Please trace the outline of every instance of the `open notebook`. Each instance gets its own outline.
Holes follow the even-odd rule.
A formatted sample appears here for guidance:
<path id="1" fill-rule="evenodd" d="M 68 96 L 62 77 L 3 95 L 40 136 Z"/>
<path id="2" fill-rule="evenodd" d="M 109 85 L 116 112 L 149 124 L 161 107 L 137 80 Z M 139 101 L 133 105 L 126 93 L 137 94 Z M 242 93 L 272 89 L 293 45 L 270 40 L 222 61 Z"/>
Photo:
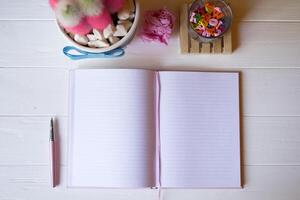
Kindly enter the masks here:
<path id="1" fill-rule="evenodd" d="M 70 72 L 70 106 L 68 166 L 68 185 L 72 187 L 96 187 L 141 188 L 145 187 L 186 188 L 227 188 L 240 187 L 240 150 L 239 127 L 239 73 L 203 72 L 156 71 L 132 69 L 80 69 Z"/>

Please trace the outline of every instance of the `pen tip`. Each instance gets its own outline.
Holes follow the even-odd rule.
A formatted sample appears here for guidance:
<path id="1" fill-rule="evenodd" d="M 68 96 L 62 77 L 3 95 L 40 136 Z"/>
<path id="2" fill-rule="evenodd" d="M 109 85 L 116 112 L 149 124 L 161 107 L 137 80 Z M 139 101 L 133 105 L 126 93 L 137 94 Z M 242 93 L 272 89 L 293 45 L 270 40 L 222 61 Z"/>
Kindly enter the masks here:
<path id="1" fill-rule="evenodd" d="M 50 140 L 53 141 L 54 139 L 54 120 L 55 119 L 51 118 L 50 123 L 50 130 L 51 128 L 50 135 Z"/>

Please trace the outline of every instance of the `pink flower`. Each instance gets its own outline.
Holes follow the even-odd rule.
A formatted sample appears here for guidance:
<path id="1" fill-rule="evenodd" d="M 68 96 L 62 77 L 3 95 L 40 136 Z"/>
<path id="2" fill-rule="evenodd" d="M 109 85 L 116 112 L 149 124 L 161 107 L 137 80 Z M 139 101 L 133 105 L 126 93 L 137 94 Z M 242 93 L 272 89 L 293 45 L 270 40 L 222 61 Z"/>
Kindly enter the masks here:
<path id="1" fill-rule="evenodd" d="M 164 9 L 166 8 L 155 11 L 147 11 L 144 17 L 145 19 L 142 29 L 141 34 L 141 38 L 145 41 L 157 41 L 162 43 L 167 44 L 169 38 L 170 38 L 175 21 L 175 16 L 170 12 L 166 9 Z"/>

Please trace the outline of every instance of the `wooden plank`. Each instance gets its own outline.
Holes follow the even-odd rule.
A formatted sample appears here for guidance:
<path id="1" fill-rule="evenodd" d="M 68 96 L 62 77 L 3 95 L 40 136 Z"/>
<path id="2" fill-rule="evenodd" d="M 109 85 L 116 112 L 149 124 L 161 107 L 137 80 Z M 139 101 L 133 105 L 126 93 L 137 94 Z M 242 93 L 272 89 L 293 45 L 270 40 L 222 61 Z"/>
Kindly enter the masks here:
<path id="1" fill-rule="evenodd" d="M 300 31 L 300 27 L 290 23 L 283 23 L 279 24 L 275 23 L 242 23 L 238 25 L 239 29 L 237 35 L 234 54 L 222 57 L 222 59 L 218 59 L 220 55 L 201 56 L 201 61 L 199 61 L 198 57 L 188 57 L 180 56 L 182 57 L 175 56 L 175 53 L 172 48 L 174 48 L 172 40 L 170 43 L 172 47 L 170 47 L 164 57 L 164 61 L 161 65 L 172 67 L 182 67 L 182 62 L 187 66 L 196 68 L 200 65 L 208 70 L 212 70 L 212 68 L 220 67 L 228 69 L 228 67 L 234 67 L 238 68 L 243 67 L 249 67 L 258 68 L 262 67 L 266 68 L 268 67 L 272 68 L 277 67 L 300 67 L 300 53 L 299 51 L 300 39 L 295 32 Z M 160 57 L 153 53 L 155 49 L 150 47 L 148 54 L 159 59 Z M 283 31 L 275 31 L 275 28 L 285 27 L 286 31 L 284 32 L 289 36 L 284 36 Z M 267 32 L 266 27 L 270 30 L 274 30 L 268 37 L 264 37 Z M 163 51 L 160 56 L 164 55 Z"/>
<path id="2" fill-rule="evenodd" d="M 223 53 L 228 54 L 232 53 L 232 37 L 231 30 L 229 30 L 224 34 L 223 39 Z"/>
<path id="3" fill-rule="evenodd" d="M 37 200 L 41 199 L 46 200 L 63 200 L 67 199 L 78 200 L 86 199 L 87 195 L 89 200 L 109 199 L 118 200 L 153 200 L 158 198 L 158 191 L 151 189 L 113 189 L 97 188 L 99 189 L 91 188 L 68 188 L 66 184 L 66 167 L 61 167 L 61 176 L 60 185 L 55 188 L 50 187 L 49 170 L 49 166 L 4 166 L 0 168 L 0 195 L 1 199 L 6 200 L 18 199 L 19 200 Z"/>
<path id="4" fill-rule="evenodd" d="M 238 25 L 238 29 L 236 47 L 233 54 L 218 59 L 220 55 L 201 56 L 201 60 L 196 56 L 190 56 L 178 55 L 179 47 L 179 42 L 178 37 L 172 37 L 169 42 L 169 46 L 163 46 L 158 43 L 144 43 L 137 37 L 127 46 L 125 56 L 117 59 L 94 59 L 72 62 L 67 59 L 62 53 L 62 48 L 68 44 L 58 31 L 53 21 L 0 21 L 0 43 L 7 48 L 0 48 L 0 67 L 65 67 L 69 66 L 94 67 L 126 67 L 131 66 L 144 67 L 155 66 L 170 68 L 180 67 L 184 66 L 197 68 L 200 66 L 212 70 L 219 68 L 228 69 L 228 67 L 238 68 L 245 67 L 249 67 L 257 68 L 262 67 L 266 68 L 283 67 L 300 67 L 300 53 L 299 49 L 300 43 L 300 38 L 298 34 L 300 31 L 300 26 L 296 26 L 292 23 L 242 23 Z M 12 40 L 18 47 L 16 52 L 16 45 L 12 45 Z M 16 60 L 16 53 L 19 57 Z"/>
<path id="5" fill-rule="evenodd" d="M 199 49 L 200 45 L 199 42 L 193 39 L 191 39 L 191 44 L 190 53 L 199 53 L 200 49 L 200 47 Z"/>
<path id="6" fill-rule="evenodd" d="M 242 21 L 295 21 L 299 22 L 300 18 L 299 8 L 300 6 L 300 1 L 296 0 L 287 0 L 283 1 L 277 0 L 265 0 L 263 1 L 259 0 L 245 1 L 241 4 L 239 0 L 231 0 L 231 5 L 234 15 L 235 19 Z"/>
<path id="7" fill-rule="evenodd" d="M 201 53 L 207 54 L 211 52 L 211 44 L 209 43 L 201 43 Z"/>
<path id="8" fill-rule="evenodd" d="M 300 165 L 300 117 L 242 117 L 243 130 L 241 131 L 243 163 L 245 165 Z M 49 153 L 49 123 L 50 117 L 0 117 L 0 166 L 35 165 L 48 165 L 49 161 L 48 157 Z M 55 131 L 59 137 L 60 149 L 60 164 L 65 166 L 67 161 L 67 117 L 58 117 Z"/>
<path id="9" fill-rule="evenodd" d="M 59 67 L 64 66 L 68 63 L 68 59 L 62 55 L 62 49 L 63 47 L 68 44 L 61 34 L 58 30 L 54 21 L 0 21 L 0 29 L 2 30 L 0 34 L 0 43 L 7 48 L 1 48 L 0 52 L 2 55 L 0 61 L 0 66 L 5 66 L 4 63 L 10 63 L 16 66 L 22 66 L 30 64 L 30 65 L 34 66 L 38 65 L 43 66 L 54 66 Z M 12 41 L 17 45 L 15 45 L 11 45 Z M 17 50 L 14 48 L 18 46 Z"/>
<path id="10" fill-rule="evenodd" d="M 300 166 L 289 166 L 292 164 L 298 164 L 294 161 L 299 160 L 299 146 L 300 136 L 298 132 L 300 124 L 298 117 L 283 117 L 279 118 L 269 117 L 261 117 L 249 118 L 249 117 L 244 120 L 245 133 L 244 138 L 246 150 L 245 151 L 246 163 L 252 165 L 243 167 L 245 183 L 244 189 L 240 190 L 202 190 L 163 190 L 164 199 L 179 199 L 183 196 L 187 199 L 193 199 L 196 197 L 208 199 L 248 199 L 280 199 L 284 198 L 293 199 L 294 195 L 299 195 L 297 188 L 300 182 Z M 61 167 L 61 178 L 60 185 L 54 194 L 49 185 L 48 137 L 49 131 L 49 117 L 10 117 L 6 118 L 0 117 L 0 138 L 0 145 L 1 149 L 0 153 L 0 193 L 2 198 L 7 199 L 22 198 L 27 197 L 31 199 L 49 198 L 61 199 L 78 192 L 78 196 L 76 196 L 72 199 L 81 198 L 83 193 L 87 192 L 91 193 L 91 199 L 101 196 L 125 199 L 123 192 L 129 192 L 131 199 L 138 198 L 154 198 L 157 193 L 149 190 L 139 190 L 132 192 L 125 190 L 105 190 L 83 189 L 85 192 L 74 190 L 66 189 L 66 167 Z M 67 137 L 65 130 L 62 126 L 66 122 L 66 118 L 60 118 L 60 135 L 62 139 Z M 65 163 L 66 140 L 62 140 L 62 164 Z M 254 166 L 253 159 L 261 159 L 258 166 Z M 282 162 L 287 166 L 271 166 Z M 277 162 L 270 162 L 273 158 Z"/>
<path id="11" fill-rule="evenodd" d="M 180 15 L 180 24 L 183 24 L 180 27 L 180 43 L 181 53 L 183 53 L 184 54 L 189 52 L 189 41 L 187 21 L 189 20 L 187 19 L 188 13 L 188 7 L 185 3 L 181 8 Z"/>
<path id="12" fill-rule="evenodd" d="M 18 199 L 22 200 L 29 199 L 33 200 L 38 199 L 66 199 L 66 197 L 76 200 L 79 199 L 85 199 L 87 194 L 91 200 L 97 199 L 136 200 L 141 199 L 150 200 L 158 199 L 158 190 L 144 189 L 133 190 L 127 189 L 90 189 L 86 188 L 76 189 L 66 188 L 65 167 L 62 168 L 62 178 L 61 185 L 54 189 L 49 186 L 49 166 L 4 166 L 0 168 L 0 193 L 2 199 Z M 162 189 L 163 199 L 170 200 L 177 200 L 184 199 L 188 200 L 201 199 L 217 200 L 215 199 L 236 200 L 241 199 L 250 200 L 254 199 L 263 200 L 268 200 L 297 199 L 300 195 L 298 187 L 300 183 L 300 166 L 247 166 L 245 169 L 245 185 L 243 189 L 168 189 Z"/>
<path id="13" fill-rule="evenodd" d="M 68 75 L 68 71 L 64 69 L 51 69 L 43 68 L 45 69 L 23 68 L 18 69 L 16 68 L 0 68 L 0 114 L 3 115 L 27 114 L 46 115 L 65 115 L 67 111 Z"/>
<path id="14" fill-rule="evenodd" d="M 50 117 L 46 116 L 44 117 L 0 117 L 0 165 L 9 166 L 16 165 L 25 166 L 30 165 L 34 166 L 41 165 L 49 165 L 49 144 L 50 122 Z M 62 166 L 66 164 L 67 156 L 66 158 L 67 150 L 67 117 L 55 117 L 55 131 L 59 147 L 59 156 L 60 154 L 59 162 Z"/>
<path id="15" fill-rule="evenodd" d="M 213 53 L 221 53 L 222 51 L 222 39 L 218 39 L 218 40 L 213 41 L 212 50 Z"/>
<path id="16" fill-rule="evenodd" d="M 263 69 L 259 70 L 251 69 L 247 69 L 242 71 L 241 77 L 241 81 L 243 85 L 241 87 L 242 95 L 243 114 L 247 116 L 275 116 L 299 116 L 300 112 L 300 108 L 299 104 L 300 100 L 300 71 L 295 69 L 277 69 L 269 70 Z"/>
<path id="17" fill-rule="evenodd" d="M 0 19 L 2 20 L 6 20 L 17 19 L 15 20 L 24 19 L 54 19 L 54 15 L 51 10 L 48 4 L 48 1 L 33 0 L 29 0 L 25 2 L 23 1 L 14 0 L 10 0 L 10 1 L 3 2 L 0 8 Z"/>
<path id="18" fill-rule="evenodd" d="M 0 71 L 0 103 L 0 115 L 63 115 L 67 116 L 68 71 L 64 69 L 32 68 L 2 68 Z M 241 88 L 243 115 L 248 116 L 300 116 L 300 69 L 241 69 Z M 184 67 L 185 70 L 199 70 L 199 62 L 206 57 L 201 57 L 201 60 L 198 59 L 196 68 L 188 67 Z M 182 66 L 178 67 L 174 67 L 168 68 L 164 67 L 164 70 L 183 70 Z M 226 70 L 234 70 L 236 69 L 228 68 Z M 215 59 L 211 56 L 209 56 L 211 60 Z"/>
<path id="19" fill-rule="evenodd" d="M 296 200 L 300 196 L 300 192 L 298 188 L 300 181 L 300 166 L 246 166 L 245 169 L 245 180 L 246 184 L 243 189 L 198 189 L 200 190 L 192 189 L 170 190 L 163 190 L 163 200 L 175 200 L 179 199 L 192 200 L 196 199 L 217 200 L 221 199 L 224 200 L 254 200 L 252 199 L 261 200 L 276 200 L 289 199 Z"/>
<path id="20" fill-rule="evenodd" d="M 243 127 L 241 134 L 242 136 L 242 153 L 245 166 L 246 165 L 300 165 L 300 136 L 299 132 L 300 128 L 300 117 L 244 117 L 242 121 Z"/>
<path id="21" fill-rule="evenodd" d="M 245 1 L 241 4 L 239 0 L 231 0 L 231 4 L 233 11 L 235 20 L 252 21 L 300 21 L 300 14 L 299 9 L 300 5 L 300 1 L 294 0 L 265 0 L 263 1 L 259 0 Z M 25 4 L 24 1 L 14 0 L 4 1 L 0 8 L 0 20 L 15 19 L 53 19 L 54 17 L 48 5 L 48 1 L 32 0 L 27 0 Z M 154 1 L 140 0 L 141 6 L 150 9 L 156 9 L 161 7 L 161 3 L 158 1 Z M 166 7 L 174 11 L 178 11 L 182 5 L 182 1 L 167 1 L 163 3 Z"/>

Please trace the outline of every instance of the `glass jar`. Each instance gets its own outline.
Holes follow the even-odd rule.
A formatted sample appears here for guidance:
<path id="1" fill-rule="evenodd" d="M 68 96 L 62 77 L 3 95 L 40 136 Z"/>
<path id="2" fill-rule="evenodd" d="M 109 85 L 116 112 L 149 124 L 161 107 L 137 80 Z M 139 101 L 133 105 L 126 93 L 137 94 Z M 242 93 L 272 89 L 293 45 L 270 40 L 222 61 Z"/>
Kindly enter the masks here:
<path id="1" fill-rule="evenodd" d="M 188 29 L 190 37 L 201 42 L 212 42 L 212 41 L 221 37 L 228 31 L 231 26 L 232 22 L 232 13 L 231 9 L 227 3 L 222 0 L 196 0 L 191 5 L 189 10 L 189 14 Z M 211 34 L 211 35 L 201 32 L 200 28 L 204 30 L 209 29 L 211 29 L 210 26 L 209 22 L 206 20 L 205 24 L 209 24 L 206 27 L 202 25 L 202 21 L 200 26 L 199 23 L 192 23 L 191 20 L 192 20 L 196 10 L 202 9 L 205 14 L 201 15 L 202 17 L 207 14 L 208 15 L 210 15 L 211 19 L 215 19 L 213 16 L 214 14 L 212 10 L 210 14 L 207 11 L 206 5 L 207 3 L 213 6 L 213 9 L 216 9 L 221 12 L 224 16 L 217 21 L 222 21 L 221 34 L 219 30 L 218 33 L 220 34 Z"/>

